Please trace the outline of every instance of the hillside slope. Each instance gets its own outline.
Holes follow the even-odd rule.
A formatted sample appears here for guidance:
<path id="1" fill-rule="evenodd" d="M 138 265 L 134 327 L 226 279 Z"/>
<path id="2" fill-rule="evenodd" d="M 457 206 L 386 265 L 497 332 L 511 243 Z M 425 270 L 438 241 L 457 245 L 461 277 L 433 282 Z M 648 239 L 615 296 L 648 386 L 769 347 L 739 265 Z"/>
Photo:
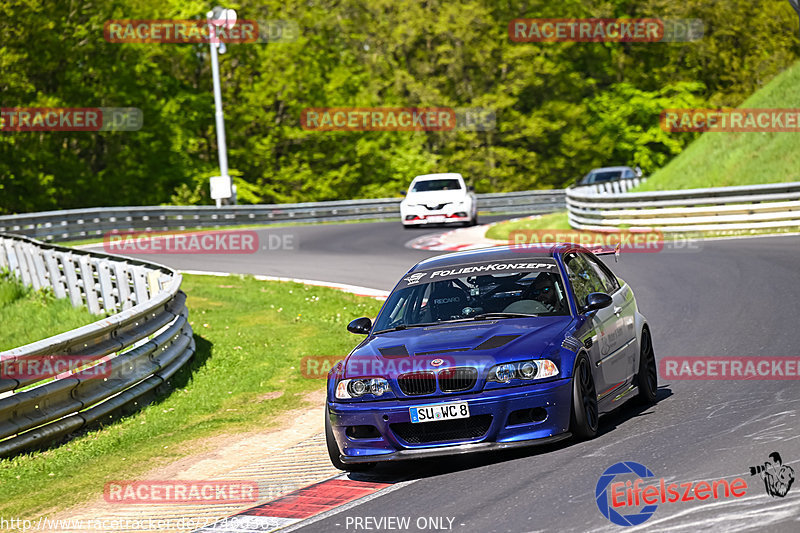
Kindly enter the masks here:
<path id="1" fill-rule="evenodd" d="M 706 132 L 663 168 L 657 171 L 642 185 L 634 191 L 651 191 L 800 181 L 800 132 L 740 133 Z M 756 92 L 739 107 L 744 108 L 789 108 L 800 109 L 800 61 L 777 76 L 764 87 Z M 688 135 L 683 133 L 675 133 L 672 135 Z"/>

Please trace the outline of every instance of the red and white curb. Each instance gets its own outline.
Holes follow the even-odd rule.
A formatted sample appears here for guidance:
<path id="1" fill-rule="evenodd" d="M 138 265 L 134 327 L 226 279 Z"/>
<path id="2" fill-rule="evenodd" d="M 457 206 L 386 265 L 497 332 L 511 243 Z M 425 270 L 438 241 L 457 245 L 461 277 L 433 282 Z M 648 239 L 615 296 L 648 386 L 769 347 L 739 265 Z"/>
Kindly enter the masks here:
<path id="1" fill-rule="evenodd" d="M 375 289 L 353 285 L 338 283 L 296 278 L 269 276 L 265 275 L 251 275 L 255 279 L 265 281 L 292 282 L 299 283 L 311 286 L 317 286 L 331 288 L 350 293 L 359 296 L 374 298 L 377 300 L 384 300 L 389 296 L 389 291 Z M 180 274 L 203 275 L 224 277 L 244 275 L 240 274 L 211 271 L 189 270 L 181 270 Z"/>
<path id="2" fill-rule="evenodd" d="M 459 251 L 486 248 L 492 244 L 476 243 L 461 244 L 443 241 L 445 237 L 449 232 L 443 234 L 418 238 L 410 242 L 408 246 L 415 249 L 434 251 Z"/>
<path id="3" fill-rule="evenodd" d="M 196 532 L 238 533 L 267 532 L 280 530 L 295 525 L 306 525 L 310 523 L 345 510 L 375 497 L 380 493 L 408 484 L 407 482 L 397 484 L 380 482 L 360 481 L 349 479 L 345 473 L 324 481 L 313 484 L 200 529 Z"/>
<path id="4" fill-rule="evenodd" d="M 473 227 L 461 228 L 437 234 L 421 236 L 406 243 L 406 247 L 423 250 L 434 251 L 454 251 L 475 250 L 504 245 L 508 242 L 489 239 L 485 237 L 488 230 L 499 222 L 494 222 L 489 224 Z M 512 219 L 509 221 L 520 220 L 518 219 Z"/>

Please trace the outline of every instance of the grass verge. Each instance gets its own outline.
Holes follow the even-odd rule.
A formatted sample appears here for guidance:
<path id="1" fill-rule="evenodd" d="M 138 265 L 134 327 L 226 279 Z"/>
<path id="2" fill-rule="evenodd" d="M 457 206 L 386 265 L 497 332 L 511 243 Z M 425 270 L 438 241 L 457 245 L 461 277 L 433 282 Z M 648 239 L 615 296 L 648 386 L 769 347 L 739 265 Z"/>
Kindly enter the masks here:
<path id="1" fill-rule="evenodd" d="M 355 317 L 376 315 L 381 302 L 321 287 L 310 287 L 295 283 L 266 282 L 240 276 L 222 277 L 185 275 L 183 284 L 197 345 L 197 353 L 191 365 L 174 377 L 172 393 L 138 412 L 102 428 L 97 428 L 62 445 L 45 451 L 0 460 L 0 515 L 34 519 L 98 497 L 107 481 L 128 479 L 203 450 L 204 439 L 222 434 L 234 435 L 256 431 L 281 422 L 280 413 L 300 407 L 305 393 L 324 387 L 324 379 L 305 379 L 300 373 L 300 359 L 310 355 L 345 355 L 359 339 L 347 332 L 344 326 Z"/>
<path id="2" fill-rule="evenodd" d="M 570 229 L 567 215 L 567 211 L 560 211 L 533 218 L 526 218 L 514 221 L 504 222 L 496 224 L 489 228 L 486 234 L 487 238 L 507 241 L 511 232 L 517 230 L 550 229 Z"/>
<path id="3" fill-rule="evenodd" d="M 51 291 L 36 291 L 24 285 L 12 275 L 0 272 L 0 351 L 11 349 L 89 324 L 102 318 L 91 314 L 86 308 L 73 308 L 69 300 L 55 298 Z"/>

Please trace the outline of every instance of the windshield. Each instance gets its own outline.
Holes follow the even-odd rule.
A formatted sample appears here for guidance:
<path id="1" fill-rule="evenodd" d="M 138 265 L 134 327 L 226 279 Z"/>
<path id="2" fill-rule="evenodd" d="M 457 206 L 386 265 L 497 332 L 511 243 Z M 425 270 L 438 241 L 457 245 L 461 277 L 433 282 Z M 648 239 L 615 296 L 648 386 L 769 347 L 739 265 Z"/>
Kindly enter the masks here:
<path id="1" fill-rule="evenodd" d="M 594 172 L 590 173 L 586 181 L 587 184 L 600 183 L 615 180 L 621 178 L 622 172 L 620 171 L 604 171 L 600 172 Z"/>
<path id="2" fill-rule="evenodd" d="M 461 189 L 460 182 L 456 179 L 437 179 L 435 180 L 429 180 L 419 181 L 415 183 L 412 189 L 412 192 L 425 192 L 432 191 L 453 190 L 457 190 Z"/>
<path id="3" fill-rule="evenodd" d="M 397 328 L 474 319 L 486 314 L 488 318 L 506 318 L 495 313 L 524 316 L 557 316 L 570 315 L 562 280 L 555 263 L 522 263 L 496 262 L 456 267 L 450 270 L 415 272 L 404 279 L 395 291 L 390 295 L 375 322 L 374 332 Z M 503 272 L 479 275 L 473 273 L 492 270 L 502 270 L 498 267 L 505 267 Z M 536 265 L 542 268 L 529 268 Z"/>

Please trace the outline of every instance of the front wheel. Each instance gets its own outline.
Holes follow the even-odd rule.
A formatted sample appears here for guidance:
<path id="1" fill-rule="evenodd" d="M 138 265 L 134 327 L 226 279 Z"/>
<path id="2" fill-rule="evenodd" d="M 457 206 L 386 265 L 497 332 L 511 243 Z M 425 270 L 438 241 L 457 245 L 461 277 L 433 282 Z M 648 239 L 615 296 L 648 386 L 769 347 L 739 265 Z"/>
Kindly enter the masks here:
<path id="1" fill-rule="evenodd" d="M 340 451 L 333 434 L 329 415 L 326 407 L 325 414 L 325 432 L 327 449 L 329 456 L 331 462 L 335 468 L 350 472 L 360 472 L 368 470 L 374 467 L 375 463 L 344 464 L 340 458 Z"/>
<path id="2" fill-rule="evenodd" d="M 599 412 L 595 386 L 589 360 L 585 355 L 581 353 L 576 364 L 573 378 L 572 411 L 570 426 L 570 432 L 579 440 L 591 439 L 597 434 L 599 423 Z"/>
<path id="3" fill-rule="evenodd" d="M 649 405 L 654 403 L 656 399 L 657 389 L 658 385 L 657 370 L 650 334 L 648 329 L 643 329 L 640 347 L 640 353 L 639 366 L 636 379 L 638 390 L 637 398 L 639 403 L 643 405 Z"/>

